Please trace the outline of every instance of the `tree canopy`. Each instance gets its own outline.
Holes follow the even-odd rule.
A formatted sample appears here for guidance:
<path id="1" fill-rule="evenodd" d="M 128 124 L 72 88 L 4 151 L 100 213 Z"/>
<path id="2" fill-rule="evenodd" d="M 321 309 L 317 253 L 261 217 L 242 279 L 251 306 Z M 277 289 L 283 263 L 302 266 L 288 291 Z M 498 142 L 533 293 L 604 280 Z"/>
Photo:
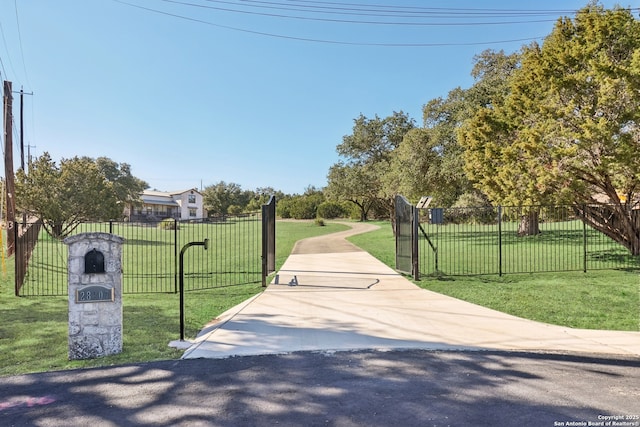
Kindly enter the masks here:
<path id="1" fill-rule="evenodd" d="M 458 141 L 457 132 L 464 122 L 474 116 L 478 109 L 491 106 L 505 97 L 508 90 L 508 77 L 519 64 L 519 54 L 508 55 L 501 51 L 486 50 L 474 57 L 474 66 L 471 74 L 475 79 L 473 86 L 467 89 L 458 87 L 450 91 L 446 98 L 438 97 L 427 102 L 423 107 L 423 127 L 413 129 L 406 133 L 401 143 L 393 153 L 392 173 L 386 185 L 417 201 L 421 196 L 430 195 L 439 206 L 452 206 L 461 196 L 472 194 L 472 187 L 464 169 L 463 149 Z"/>
<path id="2" fill-rule="evenodd" d="M 118 164 L 103 156 L 96 160 L 86 157 L 76 157 L 69 159 L 62 159 L 58 165 L 51 158 L 46 152 L 30 164 L 28 175 L 22 170 L 18 171 L 16 183 L 17 208 L 40 219 L 48 233 L 57 238 L 63 238 L 70 234 L 81 222 L 91 220 L 99 221 L 104 220 L 121 219 L 125 203 L 133 201 L 148 185 L 143 181 L 132 176 L 130 166 L 126 163 Z"/>
<path id="3" fill-rule="evenodd" d="M 640 222 L 637 214 L 640 186 L 640 92 L 640 25 L 628 10 L 618 8 L 606 10 L 594 2 L 577 13 L 574 19 L 566 18 L 560 19 L 542 45 L 534 44 L 523 48 L 520 66 L 510 75 L 508 92 L 503 100 L 479 110 L 464 126 L 459 135 L 465 150 L 466 169 L 470 177 L 494 202 L 519 205 L 566 202 L 574 205 L 585 221 L 625 246 L 634 254 L 640 254 Z"/>
<path id="4" fill-rule="evenodd" d="M 415 127 L 415 122 L 405 112 L 395 112 L 390 116 L 383 118 L 376 116 L 370 119 L 362 115 L 355 119 L 352 133 L 343 137 L 343 142 L 337 146 L 336 151 L 345 159 L 332 166 L 329 172 L 327 190 L 330 197 L 339 197 L 343 200 L 351 201 L 361 209 L 361 217 L 364 221 L 371 206 L 378 204 L 386 207 L 387 213 L 391 216 L 393 204 L 393 199 L 398 190 L 387 185 L 387 181 L 390 177 L 392 159 L 394 150 L 400 145 L 405 135 Z"/>
<path id="5" fill-rule="evenodd" d="M 240 184 L 231 182 L 219 181 L 218 183 L 207 186 L 203 189 L 203 200 L 205 209 L 209 212 L 209 215 L 218 216 L 226 215 L 232 213 L 240 213 L 230 211 L 242 210 L 249 202 L 253 196 L 253 193 L 249 193 L 242 190 Z"/>
<path id="6" fill-rule="evenodd" d="M 369 176 L 375 171 L 366 165 L 354 164 L 349 165 L 342 162 L 332 165 L 328 174 L 328 185 L 325 189 L 325 193 L 330 200 L 344 200 L 352 203 L 357 206 L 360 212 L 360 220 L 365 221 L 372 207 L 379 195 L 380 187 L 374 183 L 379 183 L 375 176 Z"/>

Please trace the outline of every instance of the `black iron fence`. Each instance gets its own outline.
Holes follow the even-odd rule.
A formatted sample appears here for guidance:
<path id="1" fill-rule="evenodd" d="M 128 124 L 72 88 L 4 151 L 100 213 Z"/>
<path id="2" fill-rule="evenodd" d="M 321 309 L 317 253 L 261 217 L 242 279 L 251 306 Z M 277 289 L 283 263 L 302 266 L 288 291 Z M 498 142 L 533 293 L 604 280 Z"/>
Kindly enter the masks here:
<path id="1" fill-rule="evenodd" d="M 15 260 L 15 292 L 17 296 L 20 286 L 25 280 L 29 263 L 35 247 L 40 230 L 43 222 L 39 221 L 25 222 L 19 226 L 18 223 L 13 223 L 13 227 L 8 230 L 8 234 L 13 233 L 14 237 L 13 242 L 14 242 L 13 253 Z"/>
<path id="2" fill-rule="evenodd" d="M 634 257 L 621 245 L 581 221 L 570 206 L 536 206 L 532 207 L 496 207 L 419 209 L 418 246 L 420 275 L 442 274 L 449 275 L 481 275 L 498 274 L 600 270 L 607 269 L 640 268 L 640 257 Z"/>
<path id="3" fill-rule="evenodd" d="M 186 243 L 209 239 L 208 251 L 190 251 L 185 254 L 185 290 L 194 290 L 241 284 L 259 283 L 263 281 L 262 250 L 262 216 L 260 212 L 220 217 L 197 221 L 180 222 L 174 219 L 144 222 L 126 222 L 82 223 L 73 234 L 88 232 L 106 232 L 118 235 L 125 239 L 122 256 L 124 293 L 159 293 L 178 292 L 178 253 Z M 67 295 L 67 247 L 63 242 L 48 235 L 42 226 L 16 224 L 16 229 L 24 230 L 16 245 L 16 276 L 16 295 L 24 296 Z"/>

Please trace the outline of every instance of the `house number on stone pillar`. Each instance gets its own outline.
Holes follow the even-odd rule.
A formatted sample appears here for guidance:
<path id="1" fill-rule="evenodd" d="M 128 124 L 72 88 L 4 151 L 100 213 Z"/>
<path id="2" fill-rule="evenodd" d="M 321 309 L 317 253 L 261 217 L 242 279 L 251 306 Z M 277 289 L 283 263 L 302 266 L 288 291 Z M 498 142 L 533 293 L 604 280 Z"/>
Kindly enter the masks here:
<path id="1" fill-rule="evenodd" d="M 69 311 L 69 359 L 86 359 L 115 354 L 122 352 L 122 263 L 121 259 L 123 238 L 109 233 L 83 233 L 66 238 L 64 242 L 69 246 L 68 267 Z"/>

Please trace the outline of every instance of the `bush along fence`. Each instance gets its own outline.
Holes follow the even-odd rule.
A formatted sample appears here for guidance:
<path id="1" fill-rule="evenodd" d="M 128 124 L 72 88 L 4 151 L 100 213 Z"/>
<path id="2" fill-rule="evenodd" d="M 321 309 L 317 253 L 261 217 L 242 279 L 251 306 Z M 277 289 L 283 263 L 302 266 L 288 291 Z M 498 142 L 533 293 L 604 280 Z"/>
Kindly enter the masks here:
<path id="1" fill-rule="evenodd" d="M 147 222 L 121 222 L 83 223 L 74 230 L 73 234 L 88 232 L 104 232 L 116 234 L 124 238 L 123 253 L 123 293 L 167 293 L 178 292 L 178 255 L 182 247 L 189 242 L 209 240 L 208 251 L 188 251 L 185 255 L 185 290 L 210 289 L 216 287 L 264 282 L 263 275 L 270 272 L 264 268 L 262 258 L 263 247 L 262 242 L 263 232 L 262 213 L 254 213 L 184 222 L 171 219 Z M 67 247 L 61 240 L 51 237 L 38 223 L 30 224 L 14 224 L 17 231 L 15 266 L 16 273 L 15 292 L 17 296 L 67 295 Z"/>
<path id="2" fill-rule="evenodd" d="M 640 269 L 640 257 L 632 256 L 628 250 L 607 236 L 585 224 L 570 206 L 548 206 L 508 207 L 493 207 L 438 208 L 415 209 L 415 255 L 414 270 L 409 270 L 409 260 L 405 260 L 405 268 L 400 270 L 412 273 L 416 278 L 427 275 L 498 275 L 520 273 L 579 271 L 614 269 Z M 404 253 L 410 255 L 409 243 L 400 243 L 399 247 L 405 246 Z M 410 230 L 400 239 L 409 242 Z M 405 212 L 406 222 L 413 218 Z"/>

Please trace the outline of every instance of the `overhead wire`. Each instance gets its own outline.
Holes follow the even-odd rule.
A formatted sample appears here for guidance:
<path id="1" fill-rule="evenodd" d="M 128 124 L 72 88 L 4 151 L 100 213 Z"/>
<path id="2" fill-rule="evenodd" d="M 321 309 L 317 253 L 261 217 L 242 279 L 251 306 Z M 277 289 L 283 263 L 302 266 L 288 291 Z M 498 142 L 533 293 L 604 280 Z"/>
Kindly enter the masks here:
<path id="1" fill-rule="evenodd" d="M 314 11 L 322 13 L 333 13 L 363 15 L 384 14 L 378 16 L 396 16 L 400 14 L 404 16 L 439 15 L 458 16 L 532 16 L 556 16 L 560 13 L 576 13 L 573 9 L 558 10 L 526 9 L 497 9 L 475 8 L 453 8 L 393 5 L 347 3 L 339 2 L 298 1 L 292 0 L 286 3 L 270 1 L 246 0 L 235 2 L 228 0 L 202 0 L 208 3 L 224 4 L 248 7 L 302 11 Z"/>
<path id="2" fill-rule="evenodd" d="M 16 20 L 16 27 L 18 35 L 19 47 L 21 55 L 22 62 L 23 68 L 25 75 L 25 80 L 29 87 L 30 87 L 29 79 L 25 60 L 22 40 L 18 12 L 17 0 L 14 0 L 14 5 Z"/>
<path id="3" fill-rule="evenodd" d="M 462 42 L 422 42 L 418 43 L 396 42 L 362 42 L 297 36 L 254 30 L 226 25 L 213 22 L 176 13 L 140 5 L 123 0 L 111 0 L 117 3 L 142 10 L 191 22 L 194 22 L 214 27 L 240 32 L 275 38 L 317 43 L 357 46 L 396 47 L 434 47 L 471 46 L 499 44 L 518 42 L 527 42 L 539 39 L 541 37 L 532 37 L 501 40 L 484 41 Z M 175 3 L 178 0 L 159 0 L 165 2 Z"/>
<path id="4" fill-rule="evenodd" d="M 486 8 L 466 8 L 411 6 L 406 6 L 395 4 L 391 5 L 379 4 L 366 4 L 322 1 L 304 0 L 287 0 L 286 3 L 262 0 L 242 0 L 239 2 L 234 2 L 230 0 L 201 0 L 211 3 L 221 3 L 243 5 L 253 4 L 268 5 L 279 5 L 285 8 L 291 8 L 291 4 L 300 3 L 297 7 L 336 10 L 344 10 L 367 11 L 367 8 L 378 8 L 373 10 L 383 11 L 391 13 L 402 13 L 423 14 L 476 15 L 501 16 L 524 16 L 528 15 L 539 16 L 557 16 L 561 14 L 574 14 L 578 11 L 575 9 L 522 9 Z M 640 8 L 632 8 L 630 7 L 626 10 L 636 11 L 640 10 Z"/>
<path id="5" fill-rule="evenodd" d="M 13 72 L 13 74 L 16 74 L 10 57 L 8 54 L 9 51 L 3 28 L 2 22 L 0 20 L 0 35 L 2 36 L 3 44 L 7 53 L 7 59 L 10 67 Z M 5 68 L 4 61 L 3 62 L 0 56 L 0 65 L 2 68 L 3 75 L 7 78 L 8 74 Z"/>
<path id="6" fill-rule="evenodd" d="M 27 68 L 25 59 L 22 39 L 20 25 L 20 19 L 18 9 L 17 0 L 14 0 L 14 6 L 18 44 L 20 52 L 24 74 L 24 79 L 29 87 L 30 86 Z M 14 77 L 18 76 L 11 58 L 10 52 L 2 23 L 0 21 L 0 32 L 5 50 L 8 63 Z M 18 152 L 22 153 L 22 142 L 19 137 L 15 137 L 16 135 L 20 135 L 16 121 L 13 116 L 9 128 L 11 130 L 13 138 L 13 144 Z M 1 70 L 0 77 L 4 76 L 0 81 L 9 80 L 10 78 L 5 67 L 5 63 L 0 55 L 0 68 Z M 0 89 L 0 93 L 4 100 L 5 95 L 11 96 L 15 102 L 14 94 L 22 92 L 22 84 L 20 91 L 14 89 L 12 94 L 4 94 L 4 84 Z M 2 154 L 4 155 L 5 148 L 4 133 L 2 130 L 0 138 L 0 145 L 2 149 Z M 13 88 L 17 87 L 14 83 Z"/>
<path id="7" fill-rule="evenodd" d="M 259 12 L 227 8 L 217 7 L 177 0 L 160 0 L 164 2 L 197 8 L 244 14 L 279 18 L 325 22 L 355 24 L 378 25 L 403 26 L 471 26 L 494 25 L 508 25 L 528 23 L 554 22 L 554 19 L 507 21 L 465 22 L 414 22 L 392 21 L 378 21 L 347 19 L 325 18 Z M 353 15 L 360 16 L 392 17 L 397 18 L 416 18 L 416 16 L 408 15 L 396 15 L 367 13 L 341 12 L 311 11 L 311 12 L 327 14 Z M 310 12 L 310 11 L 283 7 L 268 7 L 274 9 L 278 9 L 290 11 L 299 11 Z M 222 1 L 216 1 L 216 3 L 235 4 L 230 2 Z M 267 7 L 265 6 L 254 6 L 257 7 Z M 446 17 L 449 18 L 458 18 L 456 17 Z"/>
<path id="8" fill-rule="evenodd" d="M 366 8 L 377 8 L 393 10 L 395 9 L 404 10 L 433 11 L 439 11 L 443 10 L 450 11 L 466 11 L 497 12 L 513 11 L 518 12 L 550 12 L 554 13 L 558 11 L 557 9 L 550 10 L 540 9 L 514 9 L 480 8 L 464 8 L 442 7 L 414 6 L 409 6 L 394 4 L 370 4 L 322 1 L 306 0 L 288 0 L 286 3 L 262 0 L 242 0 L 242 3 L 274 4 L 287 5 L 297 3 L 305 5 L 314 5 L 309 7 L 313 7 L 334 8 L 338 9 L 351 8 L 361 9 Z M 211 2 L 220 2 L 223 0 L 203 0 Z"/>

